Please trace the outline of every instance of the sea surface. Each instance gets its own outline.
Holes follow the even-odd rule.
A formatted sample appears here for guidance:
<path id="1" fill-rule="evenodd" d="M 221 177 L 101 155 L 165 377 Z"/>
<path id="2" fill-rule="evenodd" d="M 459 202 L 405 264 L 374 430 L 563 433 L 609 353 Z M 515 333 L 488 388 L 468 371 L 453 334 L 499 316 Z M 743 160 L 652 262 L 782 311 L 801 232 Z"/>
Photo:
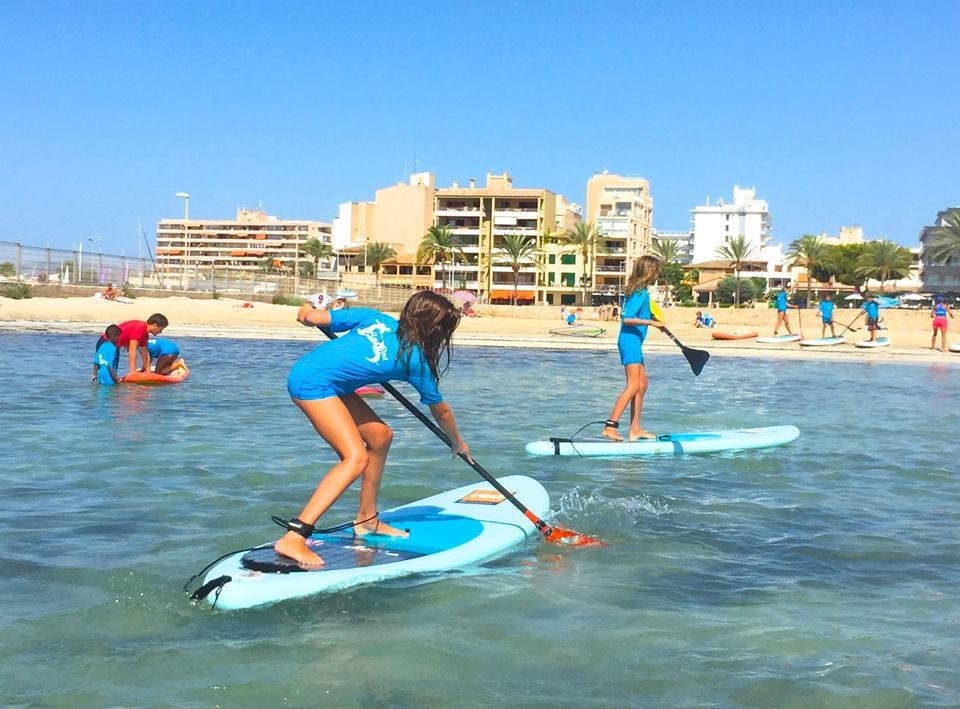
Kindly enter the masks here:
<path id="1" fill-rule="evenodd" d="M 715 357 L 697 378 L 678 354 L 650 354 L 645 425 L 657 433 L 795 423 L 802 437 L 783 448 L 713 455 L 628 460 L 528 458 L 522 450 L 526 441 L 573 433 L 584 424 L 605 419 L 623 381 L 616 353 L 457 347 L 442 388 L 479 463 L 495 474 L 527 474 L 546 485 L 558 524 L 607 539 L 603 549 L 567 549 L 534 540 L 491 563 L 457 573 L 387 583 L 245 611 L 227 612 L 192 604 L 181 589 L 190 576 L 221 554 L 277 537 L 269 515 L 294 516 L 335 457 L 286 397 L 285 375 L 310 342 L 180 339 L 192 376 L 176 386 L 99 388 L 89 383 L 94 336 L 3 333 L 0 338 L 0 574 L 0 705 L 53 707 L 161 706 L 292 707 L 913 707 L 960 706 L 960 362 L 904 364 Z M 475 481 L 477 476 L 395 401 L 385 398 L 372 404 L 397 432 L 380 499 L 383 509 Z M 350 490 L 325 519 L 331 523 L 352 519 L 357 494 Z"/>

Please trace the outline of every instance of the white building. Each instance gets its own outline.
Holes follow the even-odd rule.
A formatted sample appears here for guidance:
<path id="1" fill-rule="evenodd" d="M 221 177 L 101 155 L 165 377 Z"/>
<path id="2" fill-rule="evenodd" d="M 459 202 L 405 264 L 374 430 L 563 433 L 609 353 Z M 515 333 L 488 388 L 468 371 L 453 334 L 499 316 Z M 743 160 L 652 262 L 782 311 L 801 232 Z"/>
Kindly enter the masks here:
<path id="1" fill-rule="evenodd" d="M 655 243 L 673 242 L 676 246 L 678 257 L 678 263 L 683 264 L 689 264 L 692 260 L 692 253 L 693 231 L 664 231 L 652 229 L 652 237 Z"/>
<path id="2" fill-rule="evenodd" d="M 769 260 L 764 252 L 770 238 L 770 224 L 771 218 L 766 201 L 757 199 L 755 188 L 745 189 L 735 186 L 733 192 L 733 203 L 726 203 L 722 198 L 712 205 L 708 197 L 705 205 L 698 206 L 692 210 L 693 218 L 692 263 L 712 261 L 718 258 L 717 249 L 742 234 L 753 247 L 751 258 L 765 261 Z"/>

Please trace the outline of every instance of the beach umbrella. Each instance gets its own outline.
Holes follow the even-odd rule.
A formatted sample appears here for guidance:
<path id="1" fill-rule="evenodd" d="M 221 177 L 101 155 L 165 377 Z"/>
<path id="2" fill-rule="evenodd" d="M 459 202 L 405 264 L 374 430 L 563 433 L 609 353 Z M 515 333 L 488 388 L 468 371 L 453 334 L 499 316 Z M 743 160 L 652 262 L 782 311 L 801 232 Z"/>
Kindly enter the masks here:
<path id="1" fill-rule="evenodd" d="M 924 296 L 917 294 L 913 293 L 909 293 L 902 296 L 901 299 L 903 301 L 912 301 L 916 302 L 925 300 Z"/>
<path id="2" fill-rule="evenodd" d="M 863 298 L 860 294 L 856 293 L 853 293 L 845 297 L 845 300 L 862 300 Z"/>
<path id="3" fill-rule="evenodd" d="M 357 292 L 351 289 L 344 288 L 337 291 L 335 295 L 339 298 L 354 299 L 358 297 Z"/>
<path id="4" fill-rule="evenodd" d="M 476 295 L 469 291 L 463 290 L 457 290 L 452 293 L 452 298 L 459 300 L 465 303 L 472 303 L 478 300 Z"/>

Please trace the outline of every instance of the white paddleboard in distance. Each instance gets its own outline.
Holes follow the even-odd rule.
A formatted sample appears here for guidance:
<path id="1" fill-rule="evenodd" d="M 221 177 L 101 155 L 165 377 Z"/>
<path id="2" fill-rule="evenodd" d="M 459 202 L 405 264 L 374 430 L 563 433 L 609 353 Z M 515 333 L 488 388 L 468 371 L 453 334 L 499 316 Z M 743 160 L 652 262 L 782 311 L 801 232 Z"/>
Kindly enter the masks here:
<path id="1" fill-rule="evenodd" d="M 501 554 L 537 533 L 535 526 L 508 500 L 495 491 L 489 483 L 481 481 L 382 512 L 380 517 L 387 523 L 410 532 L 407 538 L 372 535 L 353 537 L 351 528 L 331 534 L 314 534 L 308 543 L 326 562 L 323 568 L 306 571 L 274 553 L 271 542 L 256 550 L 236 553 L 216 563 L 204 576 L 204 583 L 223 577 L 230 579 L 205 597 L 212 606 L 227 610 L 244 609 L 414 574 L 451 570 L 479 563 Z M 540 483 L 526 476 L 515 475 L 498 478 L 499 482 L 539 518 L 549 513 L 549 495 Z M 276 562 L 291 570 L 285 572 L 257 570 L 265 565 L 270 569 Z"/>
<path id="2" fill-rule="evenodd" d="M 800 340 L 799 342 L 800 346 L 809 347 L 826 346 L 830 346 L 842 344 L 846 341 L 845 337 L 841 336 L 829 337 L 812 339 Z"/>
<path id="3" fill-rule="evenodd" d="M 949 346 L 948 348 L 949 352 L 958 353 L 960 353 L 960 343 L 956 343 L 954 344 Z"/>
<path id="4" fill-rule="evenodd" d="M 760 337 L 756 338 L 756 343 L 770 344 L 799 341 L 801 339 L 799 334 L 795 333 L 793 334 L 789 334 L 766 337 Z"/>
<path id="5" fill-rule="evenodd" d="M 528 443 L 525 448 L 527 454 L 542 456 L 615 457 L 634 456 L 676 455 L 688 453 L 709 453 L 722 451 L 755 449 L 779 446 L 794 441 L 799 435 L 799 430 L 795 425 L 717 431 L 665 434 L 656 439 L 618 442 L 606 440 L 578 440 L 536 441 Z"/>
<path id="6" fill-rule="evenodd" d="M 889 346 L 892 342 L 886 337 L 879 337 L 875 340 L 862 340 L 854 343 L 855 347 L 862 348 L 880 348 Z"/>

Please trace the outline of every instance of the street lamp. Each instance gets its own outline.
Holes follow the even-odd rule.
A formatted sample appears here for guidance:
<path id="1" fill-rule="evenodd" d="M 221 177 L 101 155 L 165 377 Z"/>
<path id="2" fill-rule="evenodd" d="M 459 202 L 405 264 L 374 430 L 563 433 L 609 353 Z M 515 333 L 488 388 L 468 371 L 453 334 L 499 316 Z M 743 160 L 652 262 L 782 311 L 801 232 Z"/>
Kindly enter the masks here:
<path id="1" fill-rule="evenodd" d="M 183 226 L 184 240 L 184 256 L 181 265 L 181 289 L 183 286 L 183 279 L 189 257 L 189 245 L 187 227 L 187 222 L 189 219 L 189 201 L 190 195 L 186 192 L 177 192 L 175 196 L 184 200 L 184 222 Z"/>

